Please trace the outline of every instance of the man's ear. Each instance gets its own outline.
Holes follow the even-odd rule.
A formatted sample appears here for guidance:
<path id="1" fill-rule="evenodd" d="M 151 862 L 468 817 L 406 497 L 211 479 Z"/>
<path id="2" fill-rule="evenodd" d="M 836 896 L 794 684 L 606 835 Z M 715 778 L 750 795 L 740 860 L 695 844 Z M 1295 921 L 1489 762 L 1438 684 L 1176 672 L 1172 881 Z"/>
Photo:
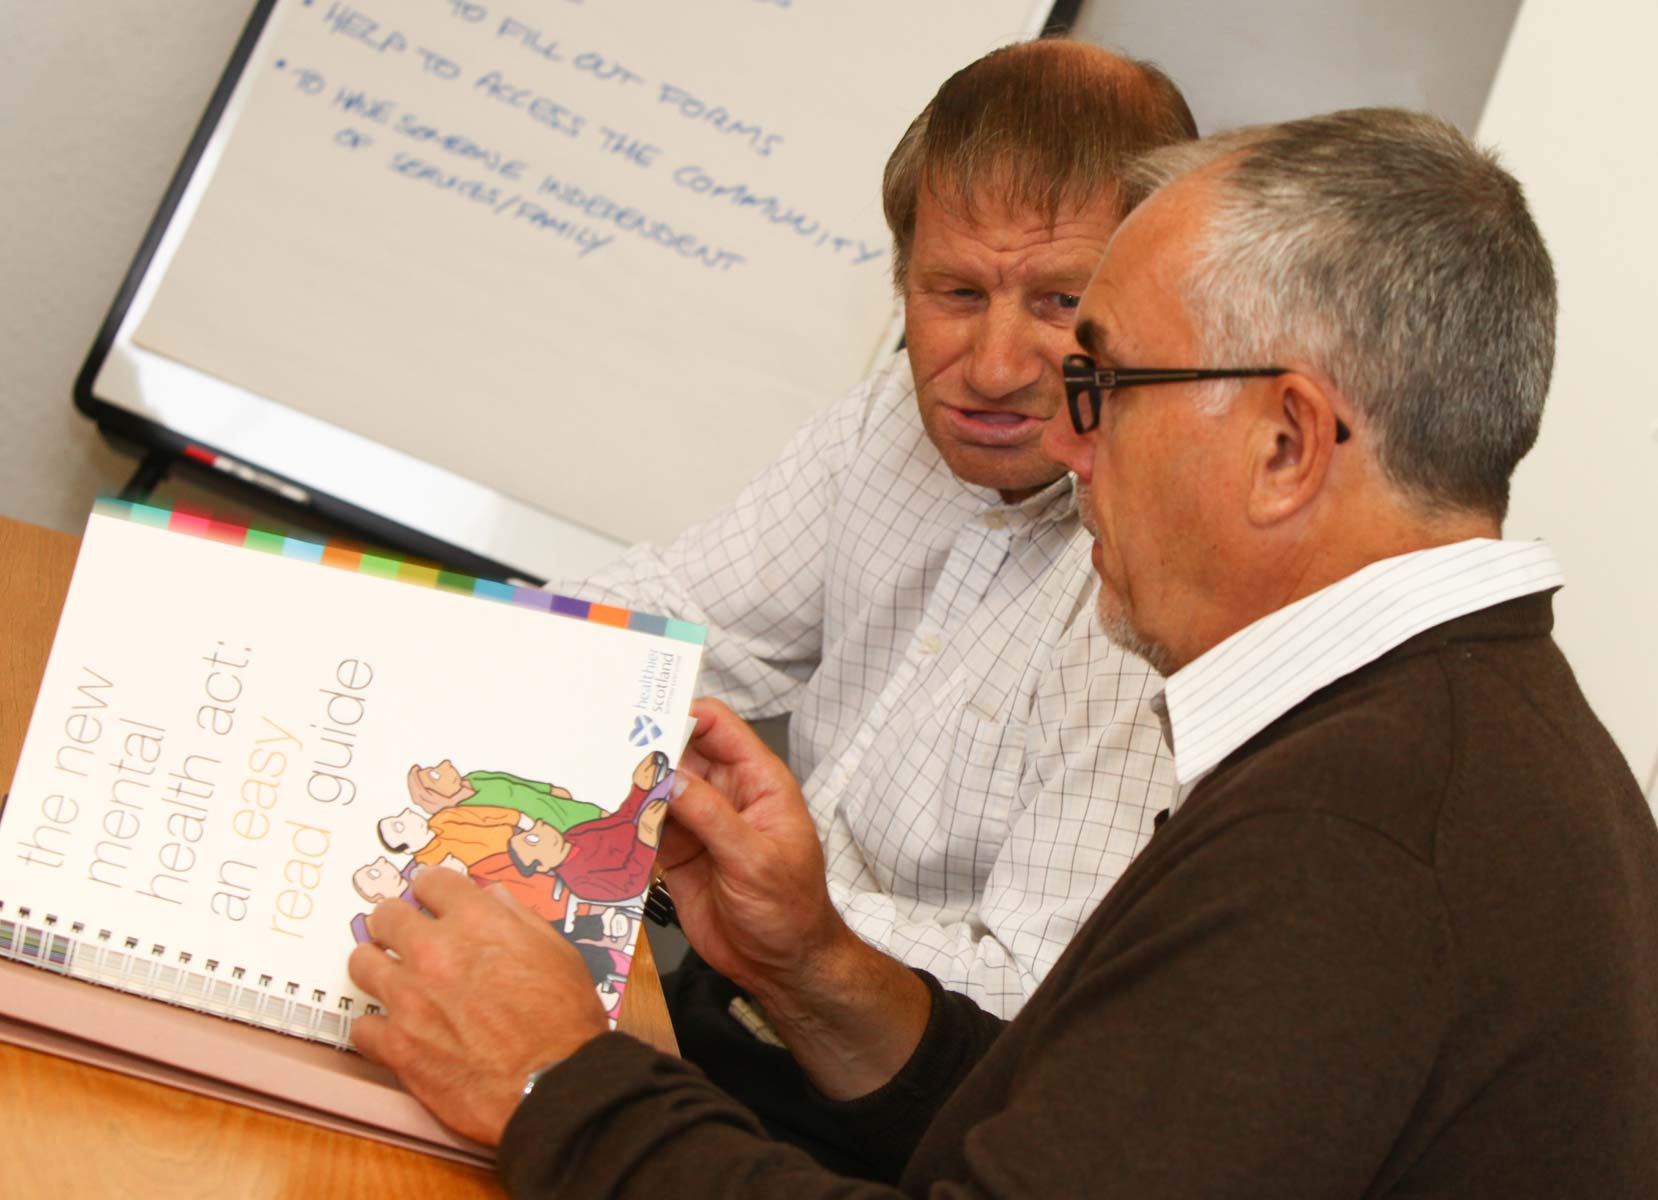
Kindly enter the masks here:
<path id="1" fill-rule="evenodd" d="M 1347 425 L 1338 417 L 1336 397 L 1326 383 L 1298 371 L 1267 379 L 1266 396 L 1260 401 L 1251 439 L 1251 475 L 1248 514 L 1251 523 L 1262 528 L 1280 523 L 1304 511 L 1326 488 L 1338 443 L 1346 437 Z"/>

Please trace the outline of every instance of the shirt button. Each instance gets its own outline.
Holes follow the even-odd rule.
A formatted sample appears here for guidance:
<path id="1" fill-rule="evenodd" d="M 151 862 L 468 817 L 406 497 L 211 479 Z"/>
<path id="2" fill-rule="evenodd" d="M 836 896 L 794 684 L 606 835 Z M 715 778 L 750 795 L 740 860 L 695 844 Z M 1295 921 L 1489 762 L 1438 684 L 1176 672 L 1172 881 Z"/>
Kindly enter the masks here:
<path id="1" fill-rule="evenodd" d="M 937 654 L 942 648 L 942 640 L 937 633 L 928 633 L 920 639 L 918 647 L 920 653 L 929 656 Z"/>
<path id="2" fill-rule="evenodd" d="M 992 511 L 985 514 L 983 520 L 986 527 L 991 530 L 1000 530 L 1006 527 L 1008 520 L 1007 513 L 1000 511 Z"/>

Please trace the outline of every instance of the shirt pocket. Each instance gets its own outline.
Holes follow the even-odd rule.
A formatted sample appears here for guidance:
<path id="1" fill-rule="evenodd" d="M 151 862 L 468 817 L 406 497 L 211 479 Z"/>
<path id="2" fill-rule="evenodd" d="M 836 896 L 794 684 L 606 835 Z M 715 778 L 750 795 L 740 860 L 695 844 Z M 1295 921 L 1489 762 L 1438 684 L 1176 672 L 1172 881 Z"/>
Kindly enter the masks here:
<path id="1" fill-rule="evenodd" d="M 1025 723 L 986 719 L 968 705 L 960 713 L 948 772 L 950 784 L 945 790 L 952 811 L 948 823 L 951 858 L 972 860 L 975 879 L 984 881 L 1007 839 L 1009 814 L 1018 790 L 1024 759 Z"/>

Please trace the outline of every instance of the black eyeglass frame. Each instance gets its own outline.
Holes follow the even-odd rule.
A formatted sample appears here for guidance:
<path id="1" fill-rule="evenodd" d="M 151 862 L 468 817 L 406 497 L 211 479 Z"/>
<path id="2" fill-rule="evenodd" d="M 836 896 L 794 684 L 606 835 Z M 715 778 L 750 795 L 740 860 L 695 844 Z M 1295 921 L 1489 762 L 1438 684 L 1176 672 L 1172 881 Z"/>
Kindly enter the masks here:
<path id="1" fill-rule="evenodd" d="M 1070 418 L 1077 434 L 1084 435 L 1097 429 L 1103 405 L 1102 392 L 1120 388 L 1231 378 L 1274 377 L 1289 373 L 1289 368 L 1269 367 L 1234 368 L 1101 368 L 1088 355 L 1075 354 L 1064 357 L 1062 365 L 1063 381 Z M 1336 442 L 1345 442 L 1351 435 L 1345 424 L 1338 419 L 1336 423 Z M 1088 399 L 1089 419 L 1083 419 L 1083 400 Z"/>

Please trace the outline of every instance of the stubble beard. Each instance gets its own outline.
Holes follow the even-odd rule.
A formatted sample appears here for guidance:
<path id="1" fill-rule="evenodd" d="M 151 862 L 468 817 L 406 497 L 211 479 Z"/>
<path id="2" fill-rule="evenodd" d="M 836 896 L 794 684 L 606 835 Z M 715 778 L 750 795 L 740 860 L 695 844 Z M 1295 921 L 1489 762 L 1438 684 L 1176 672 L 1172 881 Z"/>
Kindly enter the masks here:
<path id="1" fill-rule="evenodd" d="M 1160 675 L 1166 677 L 1174 672 L 1175 662 L 1172 654 L 1166 647 L 1143 634 L 1133 623 L 1118 600 L 1109 594 L 1102 584 L 1097 599 L 1097 609 L 1104 633 L 1111 642 L 1127 652 L 1143 659 Z"/>
<path id="2" fill-rule="evenodd" d="M 1111 591 L 1102 579 L 1097 579 L 1096 609 L 1104 633 L 1111 642 L 1127 652 L 1143 659 L 1158 673 L 1166 677 L 1171 674 L 1175 666 L 1174 658 L 1168 648 L 1146 635 L 1133 623 L 1123 599 Z M 1085 530 L 1098 541 L 1099 531 L 1091 506 L 1088 487 L 1079 480 L 1076 485 L 1079 519 Z"/>

